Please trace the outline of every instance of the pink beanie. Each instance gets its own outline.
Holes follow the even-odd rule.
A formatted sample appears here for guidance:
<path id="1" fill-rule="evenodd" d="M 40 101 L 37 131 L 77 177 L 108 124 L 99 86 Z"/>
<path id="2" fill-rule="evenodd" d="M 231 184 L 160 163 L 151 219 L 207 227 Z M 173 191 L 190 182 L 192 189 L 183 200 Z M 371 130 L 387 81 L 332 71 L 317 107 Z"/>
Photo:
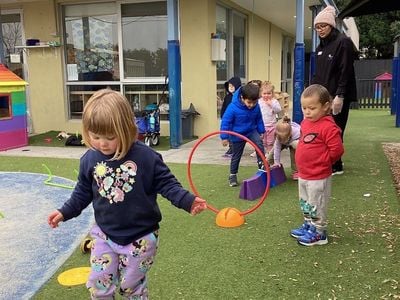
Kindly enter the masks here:
<path id="1" fill-rule="evenodd" d="M 334 7 L 328 5 L 328 6 L 318 13 L 314 20 L 314 26 L 317 24 L 323 23 L 331 25 L 332 27 L 336 27 L 335 17 L 336 15 L 336 11 Z"/>

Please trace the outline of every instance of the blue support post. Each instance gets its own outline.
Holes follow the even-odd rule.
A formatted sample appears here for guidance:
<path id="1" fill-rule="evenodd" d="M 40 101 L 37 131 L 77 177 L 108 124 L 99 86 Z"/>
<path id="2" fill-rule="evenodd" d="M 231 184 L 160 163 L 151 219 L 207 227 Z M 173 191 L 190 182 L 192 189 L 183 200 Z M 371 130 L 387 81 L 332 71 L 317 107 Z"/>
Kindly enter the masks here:
<path id="1" fill-rule="evenodd" d="M 311 84 L 312 79 L 315 73 L 316 65 L 316 50 L 319 40 L 317 33 L 313 25 L 312 27 L 312 47 L 310 55 L 309 77 L 309 84 Z M 314 5 L 316 6 L 311 6 L 310 9 L 312 12 L 312 24 L 314 24 L 314 20 L 316 16 L 321 10 L 321 5 Z"/>
<path id="2" fill-rule="evenodd" d="M 174 41 L 168 40 L 168 60 L 169 88 L 169 111 L 170 133 L 170 144 L 171 148 L 179 148 L 182 142 L 182 133 L 181 110 L 181 71 L 180 50 L 179 41 Z"/>
<path id="3" fill-rule="evenodd" d="M 396 115 L 396 127 L 400 127 L 400 79 L 398 78 L 400 73 L 400 63 L 399 58 L 397 55 L 397 60 L 398 60 L 396 68 L 397 79 L 396 77 L 395 82 L 395 86 L 396 90 L 395 91 L 395 97 Z"/>
<path id="4" fill-rule="evenodd" d="M 168 28 L 168 69 L 169 83 L 168 87 L 169 93 L 169 111 L 170 133 L 170 148 L 179 148 L 182 142 L 182 133 L 181 110 L 181 64 L 180 47 L 178 31 L 178 5 L 177 0 L 167 0 Z"/>
<path id="5" fill-rule="evenodd" d="M 400 35 L 395 36 L 394 49 L 393 65 L 392 76 L 392 96 L 391 111 L 393 111 L 393 107 L 396 115 L 395 125 L 396 127 L 400 127 L 400 77 L 399 79 L 400 73 L 400 63 L 399 59 L 400 53 L 400 49 L 399 45 L 400 41 Z"/>
<path id="6" fill-rule="evenodd" d="M 303 116 L 301 108 L 301 94 L 304 88 L 304 75 L 305 73 L 304 68 L 305 57 L 304 34 L 304 0 L 296 0 L 296 40 L 294 58 L 295 62 L 294 69 L 294 81 L 293 114 L 292 121 L 299 123 L 303 120 Z"/>
<path id="7" fill-rule="evenodd" d="M 294 58 L 295 62 L 294 71 L 294 90 L 293 117 L 293 121 L 299 124 L 303 120 L 303 116 L 301 108 L 301 95 L 304 89 L 304 68 L 305 52 L 305 48 L 304 44 L 300 43 L 296 43 L 295 48 Z"/>
<path id="8" fill-rule="evenodd" d="M 398 80 L 399 82 L 399 78 L 398 78 L 400 75 L 398 72 L 398 67 L 400 62 L 399 57 L 394 57 L 392 63 L 392 73 L 391 92 L 391 102 L 390 100 L 391 115 L 395 115 L 396 113 L 397 108 L 396 107 L 398 101 L 396 101 L 398 92 L 397 85 Z"/>

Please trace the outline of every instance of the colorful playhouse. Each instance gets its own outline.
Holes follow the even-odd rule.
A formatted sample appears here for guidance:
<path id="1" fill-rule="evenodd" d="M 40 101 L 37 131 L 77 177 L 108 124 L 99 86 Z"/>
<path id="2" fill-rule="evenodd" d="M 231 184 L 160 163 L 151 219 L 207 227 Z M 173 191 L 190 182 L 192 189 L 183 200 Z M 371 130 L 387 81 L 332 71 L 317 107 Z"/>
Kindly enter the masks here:
<path id="1" fill-rule="evenodd" d="M 4 66 L 5 65 L 0 64 L 0 151 L 25 146 L 28 144 L 26 105 L 25 88 L 27 83 Z"/>

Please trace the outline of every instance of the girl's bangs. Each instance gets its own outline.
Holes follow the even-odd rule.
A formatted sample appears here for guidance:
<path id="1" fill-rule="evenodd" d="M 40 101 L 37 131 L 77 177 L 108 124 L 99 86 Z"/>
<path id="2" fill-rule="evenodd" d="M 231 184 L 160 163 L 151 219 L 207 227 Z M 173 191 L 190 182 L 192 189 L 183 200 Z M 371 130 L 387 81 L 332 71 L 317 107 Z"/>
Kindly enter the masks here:
<path id="1" fill-rule="evenodd" d="M 106 135 L 114 135 L 115 133 L 114 123 L 112 118 L 110 114 L 100 113 L 97 111 L 96 113 L 92 114 L 88 121 L 88 128 L 87 126 L 88 131 L 92 132 L 96 134 L 108 136 Z"/>

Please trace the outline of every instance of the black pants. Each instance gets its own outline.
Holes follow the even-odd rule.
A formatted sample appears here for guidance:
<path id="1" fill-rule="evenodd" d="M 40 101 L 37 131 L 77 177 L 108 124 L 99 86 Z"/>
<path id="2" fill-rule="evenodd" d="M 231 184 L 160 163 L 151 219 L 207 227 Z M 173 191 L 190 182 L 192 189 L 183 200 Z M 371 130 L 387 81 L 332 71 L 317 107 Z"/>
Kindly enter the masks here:
<path id="1" fill-rule="evenodd" d="M 342 110 L 339 114 L 335 115 L 333 115 L 333 118 L 336 124 L 340 127 L 341 131 L 341 135 L 342 141 L 343 142 L 344 133 L 347 123 L 349 114 L 350 106 L 351 101 L 346 101 L 346 99 L 344 99 Z M 333 165 L 333 169 L 341 169 L 342 167 L 342 162 L 341 158 Z"/>
<path id="2" fill-rule="evenodd" d="M 237 174 L 238 172 L 240 162 L 246 143 L 246 141 L 242 140 L 244 141 L 233 142 L 232 144 L 232 148 L 233 154 L 231 159 L 230 168 L 230 173 L 233 174 Z M 265 154 L 263 144 L 261 140 L 260 135 L 257 131 L 254 131 L 249 135 L 246 137 L 253 142 L 261 151 L 261 152 Z M 262 158 L 257 154 L 257 163 L 259 167 L 263 164 L 262 162 Z"/>

